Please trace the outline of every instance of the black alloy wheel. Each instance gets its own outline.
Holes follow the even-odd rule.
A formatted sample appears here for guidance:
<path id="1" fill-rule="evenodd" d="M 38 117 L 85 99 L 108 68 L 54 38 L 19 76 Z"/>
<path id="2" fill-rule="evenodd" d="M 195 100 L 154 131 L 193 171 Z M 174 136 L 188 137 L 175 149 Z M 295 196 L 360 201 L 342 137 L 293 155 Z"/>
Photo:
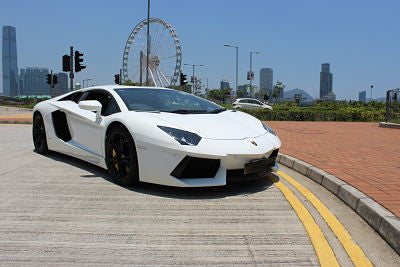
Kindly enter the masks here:
<path id="1" fill-rule="evenodd" d="M 131 135 L 127 129 L 121 126 L 118 126 L 111 129 L 107 137 L 106 142 L 106 161 L 107 167 L 111 175 L 116 183 L 123 186 L 127 186 L 133 184 L 139 180 L 138 175 L 138 169 L 137 156 L 134 142 Z"/>
<path id="2" fill-rule="evenodd" d="M 41 154 L 45 154 L 49 152 L 47 144 L 46 133 L 43 118 L 40 113 L 35 113 L 33 119 L 32 134 L 35 151 Z"/>

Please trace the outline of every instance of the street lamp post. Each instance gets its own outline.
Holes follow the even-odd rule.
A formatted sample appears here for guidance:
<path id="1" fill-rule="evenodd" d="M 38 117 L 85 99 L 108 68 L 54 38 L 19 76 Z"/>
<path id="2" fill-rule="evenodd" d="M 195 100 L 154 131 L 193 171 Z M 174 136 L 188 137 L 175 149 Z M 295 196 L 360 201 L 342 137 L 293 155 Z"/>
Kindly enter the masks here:
<path id="1" fill-rule="evenodd" d="M 148 77 L 149 73 L 149 65 L 150 47 L 150 19 L 150 0 L 148 0 L 148 4 L 147 21 L 147 44 L 146 61 L 146 86 L 149 86 L 148 80 L 149 81 Z"/>
<path id="2" fill-rule="evenodd" d="M 195 94 L 195 75 L 194 77 L 195 71 L 195 67 L 198 66 L 205 66 L 201 64 L 198 65 L 194 64 L 183 64 L 187 66 L 191 66 L 193 67 L 192 71 L 193 69 L 192 76 L 193 74 L 192 79 L 193 77 L 192 86 L 192 94 Z"/>
<path id="3" fill-rule="evenodd" d="M 253 75 L 252 68 L 252 54 L 259 54 L 259 52 L 257 51 L 253 52 L 252 50 L 250 53 L 250 89 L 249 89 L 251 93 L 252 91 L 252 80 L 253 76 L 252 73 Z"/>
<path id="4" fill-rule="evenodd" d="M 229 47 L 236 48 L 236 86 L 235 95 L 237 95 L 238 85 L 238 48 L 240 47 L 231 45 L 228 44 L 223 45 L 226 47 Z"/>
<path id="5" fill-rule="evenodd" d="M 372 90 L 374 86 L 372 85 L 370 85 L 371 90 L 370 101 L 371 103 L 372 101 Z"/>

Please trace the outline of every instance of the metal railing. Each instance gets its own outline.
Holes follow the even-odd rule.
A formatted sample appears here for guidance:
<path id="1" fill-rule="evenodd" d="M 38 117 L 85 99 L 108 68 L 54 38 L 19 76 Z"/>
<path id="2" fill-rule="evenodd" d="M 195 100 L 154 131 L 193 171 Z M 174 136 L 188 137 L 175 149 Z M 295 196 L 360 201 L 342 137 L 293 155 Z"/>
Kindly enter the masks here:
<path id="1" fill-rule="evenodd" d="M 399 102 L 400 98 L 400 88 L 395 89 L 387 90 L 386 97 L 386 111 L 385 118 L 386 122 L 389 122 L 400 123 L 400 106 Z"/>

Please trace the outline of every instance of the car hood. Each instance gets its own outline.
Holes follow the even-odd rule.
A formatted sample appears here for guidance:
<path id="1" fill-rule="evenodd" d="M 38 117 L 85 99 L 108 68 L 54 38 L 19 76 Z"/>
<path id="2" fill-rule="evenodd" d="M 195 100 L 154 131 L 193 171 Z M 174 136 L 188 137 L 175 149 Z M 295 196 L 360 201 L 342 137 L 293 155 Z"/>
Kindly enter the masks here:
<path id="1" fill-rule="evenodd" d="M 241 139 L 260 136 L 266 133 L 266 131 L 259 120 L 248 114 L 242 112 L 229 110 L 216 114 L 181 114 L 161 112 L 162 113 L 151 113 L 150 116 L 166 122 L 172 125 L 164 125 L 167 126 L 174 127 L 195 133 L 204 138 L 215 139 L 223 139 L 228 140 L 237 139 Z"/>

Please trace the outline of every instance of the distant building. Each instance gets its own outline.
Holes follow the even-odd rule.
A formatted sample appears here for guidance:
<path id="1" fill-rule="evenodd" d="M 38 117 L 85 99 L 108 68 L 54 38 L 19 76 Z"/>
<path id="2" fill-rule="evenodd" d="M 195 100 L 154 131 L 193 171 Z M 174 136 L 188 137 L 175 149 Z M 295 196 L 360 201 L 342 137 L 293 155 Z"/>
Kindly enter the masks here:
<path id="1" fill-rule="evenodd" d="M 270 68 L 262 68 L 260 71 L 260 93 L 262 94 L 266 94 L 267 90 L 268 91 L 272 92 L 273 88 L 273 70 Z M 283 97 L 283 92 L 282 95 Z"/>
<path id="2" fill-rule="evenodd" d="M 16 35 L 16 28 L 11 26 L 3 26 L 2 37 L 2 66 L 3 88 L 3 94 L 9 96 L 14 96 L 18 95 L 18 73 L 17 58 Z"/>
<path id="3" fill-rule="evenodd" d="M 365 102 L 363 103 L 367 102 L 366 99 L 366 91 L 365 90 L 360 92 L 359 93 L 359 101 L 361 102 Z"/>
<path id="4" fill-rule="evenodd" d="M 322 99 L 331 98 L 333 93 L 332 91 L 333 75 L 330 71 L 330 65 L 329 63 L 325 63 L 321 65 L 320 80 L 320 99 Z"/>
<path id="5" fill-rule="evenodd" d="M 53 96 L 56 96 L 64 94 L 68 92 L 69 92 L 68 83 L 68 75 L 65 73 L 56 73 L 58 82 L 57 83 L 54 87 L 55 88 L 50 90 L 52 91 L 49 93 Z"/>
<path id="6" fill-rule="evenodd" d="M 231 88 L 228 80 L 227 79 L 223 79 L 220 84 L 220 90 L 225 90 L 223 89 Z"/>
<path id="7" fill-rule="evenodd" d="M 20 72 L 20 77 L 23 81 L 23 89 L 21 92 L 22 95 L 30 95 L 34 96 L 43 95 L 48 95 L 50 94 L 49 90 L 49 86 L 46 81 L 47 75 L 49 72 L 47 68 L 29 67 L 25 68 L 22 68 Z"/>

